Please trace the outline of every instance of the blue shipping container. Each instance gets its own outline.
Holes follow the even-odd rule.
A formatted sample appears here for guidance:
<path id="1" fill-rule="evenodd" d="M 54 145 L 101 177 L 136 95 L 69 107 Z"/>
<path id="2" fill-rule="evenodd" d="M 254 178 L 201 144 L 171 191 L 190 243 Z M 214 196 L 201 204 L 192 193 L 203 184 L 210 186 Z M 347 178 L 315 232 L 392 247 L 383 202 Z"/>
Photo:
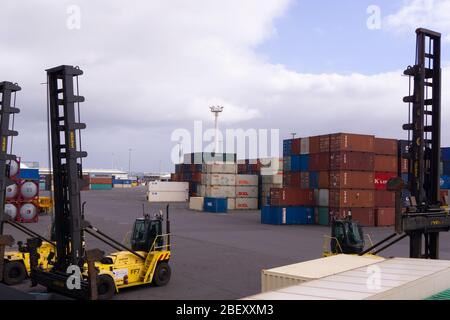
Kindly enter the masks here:
<path id="1" fill-rule="evenodd" d="M 311 171 L 310 173 L 309 171 L 309 188 L 312 189 L 318 189 L 318 172 Z"/>
<path id="2" fill-rule="evenodd" d="M 282 225 L 310 224 L 314 224 L 315 220 L 314 215 L 314 207 L 288 207 L 268 206 L 264 206 L 261 211 L 261 223 L 265 224 Z"/>
<path id="3" fill-rule="evenodd" d="M 450 148 L 448 147 L 444 148 L 441 148 L 441 160 L 444 161 L 450 161 Z"/>
<path id="4" fill-rule="evenodd" d="M 450 189 L 450 176 L 444 175 L 442 175 L 440 179 L 440 188 L 443 189 Z"/>
<path id="5" fill-rule="evenodd" d="M 291 155 L 292 151 L 292 139 L 287 139 L 289 140 L 283 140 L 283 154 L 284 156 L 288 156 Z"/>
<path id="6" fill-rule="evenodd" d="M 289 158 L 291 158 L 291 171 L 293 172 L 297 172 L 301 171 L 300 168 L 300 155 L 293 155 Z"/>
<path id="7" fill-rule="evenodd" d="M 204 200 L 204 212 L 221 213 L 227 213 L 227 198 L 219 198 L 205 197 Z"/>
<path id="8" fill-rule="evenodd" d="M 443 161 L 442 164 L 442 174 L 445 175 L 449 175 L 450 177 L 450 161 Z"/>
<path id="9" fill-rule="evenodd" d="M 305 154 L 301 155 L 300 156 L 300 171 L 304 171 L 305 172 L 309 170 L 309 155 Z"/>
<path id="10" fill-rule="evenodd" d="M 19 172 L 19 177 L 20 179 L 33 180 L 39 180 L 40 176 L 39 173 L 39 169 L 35 169 L 21 168 Z"/>

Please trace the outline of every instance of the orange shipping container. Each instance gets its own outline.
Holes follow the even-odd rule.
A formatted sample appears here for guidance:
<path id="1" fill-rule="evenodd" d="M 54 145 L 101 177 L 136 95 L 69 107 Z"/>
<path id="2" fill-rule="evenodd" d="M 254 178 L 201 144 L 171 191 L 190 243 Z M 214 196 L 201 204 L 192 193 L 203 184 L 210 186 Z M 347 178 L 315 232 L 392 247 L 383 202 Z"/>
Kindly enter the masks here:
<path id="1" fill-rule="evenodd" d="M 318 174 L 318 185 L 319 189 L 328 189 L 329 187 L 329 172 L 327 171 L 320 171 Z"/>
<path id="2" fill-rule="evenodd" d="M 331 171 L 330 174 L 330 188 L 345 189 L 370 189 L 368 190 L 374 189 L 374 173 L 365 171 Z"/>
<path id="3" fill-rule="evenodd" d="M 397 156 L 398 150 L 397 151 L 398 145 L 398 144 L 397 140 L 393 139 L 375 138 L 374 141 L 374 145 L 375 153 L 379 155 L 392 155 Z"/>
<path id="4" fill-rule="evenodd" d="M 330 196 L 329 203 L 330 207 L 347 207 L 351 208 L 355 207 L 360 208 L 369 208 L 374 207 L 374 190 L 366 190 L 344 189 L 330 189 Z"/>
<path id="5" fill-rule="evenodd" d="M 345 151 L 368 152 L 374 152 L 374 136 L 366 135 L 353 134 L 343 133 L 334 134 L 330 135 L 330 151 Z"/>
<path id="6" fill-rule="evenodd" d="M 112 184 L 112 178 L 105 178 L 91 177 L 90 180 L 90 184 Z"/>
<path id="7" fill-rule="evenodd" d="M 312 136 L 314 137 L 309 137 L 309 153 L 312 155 L 320 152 L 320 136 Z"/>
<path id="8" fill-rule="evenodd" d="M 380 172 L 397 172 L 398 163 L 397 161 L 397 157 L 395 156 L 381 155 L 375 155 L 375 162 L 374 160 L 375 166 L 375 171 Z"/>

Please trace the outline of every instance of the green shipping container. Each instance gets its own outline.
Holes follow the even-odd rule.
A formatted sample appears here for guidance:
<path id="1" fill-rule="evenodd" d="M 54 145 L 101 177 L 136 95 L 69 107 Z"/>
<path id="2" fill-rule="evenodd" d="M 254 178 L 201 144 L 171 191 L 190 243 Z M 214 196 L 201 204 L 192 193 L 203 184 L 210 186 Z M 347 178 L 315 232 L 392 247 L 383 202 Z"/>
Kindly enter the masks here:
<path id="1" fill-rule="evenodd" d="M 110 184 L 90 184 L 90 189 L 93 190 L 110 190 L 112 189 L 112 185 Z"/>
<path id="2" fill-rule="evenodd" d="M 319 207 L 318 210 L 318 224 L 321 225 L 329 225 L 329 208 L 327 207 Z"/>

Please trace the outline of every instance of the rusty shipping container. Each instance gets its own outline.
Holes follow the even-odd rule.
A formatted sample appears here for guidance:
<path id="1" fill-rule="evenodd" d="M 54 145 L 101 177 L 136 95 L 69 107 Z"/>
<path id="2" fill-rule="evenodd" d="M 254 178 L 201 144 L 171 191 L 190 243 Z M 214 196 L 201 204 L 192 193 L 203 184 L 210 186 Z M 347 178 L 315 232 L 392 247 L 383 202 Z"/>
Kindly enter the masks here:
<path id="1" fill-rule="evenodd" d="M 368 227 L 375 226 L 375 217 L 374 208 L 350 208 L 330 208 L 330 219 L 344 219 L 345 219 L 351 211 L 352 219 L 359 222 L 361 226 Z"/>
<path id="2" fill-rule="evenodd" d="M 308 172 L 301 172 L 300 175 L 300 184 L 301 188 L 308 189 L 310 184 L 310 173 Z"/>
<path id="3" fill-rule="evenodd" d="M 375 138 L 374 141 L 374 150 L 375 154 L 382 155 L 390 155 L 397 156 L 398 150 L 398 141 L 395 139 Z"/>
<path id="4" fill-rule="evenodd" d="M 319 151 L 322 152 L 330 152 L 330 139 L 331 135 L 327 134 L 328 135 L 323 135 L 319 136 Z"/>
<path id="5" fill-rule="evenodd" d="M 356 152 L 330 152 L 330 170 L 336 171 L 341 170 L 367 171 L 374 171 L 374 153 Z"/>
<path id="6" fill-rule="evenodd" d="M 368 135 L 353 134 L 343 133 L 339 133 L 330 135 L 330 151 L 344 151 L 365 152 L 374 153 L 374 136 Z"/>
<path id="7" fill-rule="evenodd" d="M 374 207 L 374 190 L 343 189 L 330 189 L 330 207 L 352 207 L 363 208 Z"/>
<path id="8" fill-rule="evenodd" d="M 301 140 L 300 138 L 296 138 L 292 140 L 291 154 L 294 155 L 299 155 L 301 150 Z"/>
<path id="9" fill-rule="evenodd" d="M 375 222 L 376 226 L 391 226 L 395 225 L 395 208 L 378 208 L 376 209 L 375 210 Z"/>
<path id="10" fill-rule="evenodd" d="M 320 136 L 312 136 L 314 137 L 309 137 L 309 153 L 312 154 L 320 153 Z"/>
<path id="11" fill-rule="evenodd" d="M 380 155 L 375 155 L 374 168 L 375 171 L 380 172 L 397 172 L 398 164 L 397 160 L 398 161 L 396 156 Z"/>
<path id="12" fill-rule="evenodd" d="M 330 171 L 330 180 L 329 182 L 330 188 L 345 189 L 370 189 L 368 190 L 374 189 L 374 173 L 366 171 Z"/>
<path id="13" fill-rule="evenodd" d="M 395 192 L 388 191 L 382 190 L 375 190 L 375 204 L 374 206 L 378 208 L 381 207 L 394 207 L 395 205 Z"/>
<path id="14" fill-rule="evenodd" d="M 284 188 L 272 188 L 270 194 L 270 201 L 271 205 L 278 206 L 315 206 L 314 191 L 310 189 L 304 189 L 293 187 L 286 187 Z"/>
<path id="15" fill-rule="evenodd" d="M 319 153 L 311 154 L 309 160 L 309 170 L 314 171 L 325 171 L 329 170 L 330 162 L 330 153 L 326 152 L 323 152 Z"/>
<path id="16" fill-rule="evenodd" d="M 319 189 L 328 189 L 329 187 L 329 172 L 327 171 L 320 171 L 318 174 L 318 185 Z"/>

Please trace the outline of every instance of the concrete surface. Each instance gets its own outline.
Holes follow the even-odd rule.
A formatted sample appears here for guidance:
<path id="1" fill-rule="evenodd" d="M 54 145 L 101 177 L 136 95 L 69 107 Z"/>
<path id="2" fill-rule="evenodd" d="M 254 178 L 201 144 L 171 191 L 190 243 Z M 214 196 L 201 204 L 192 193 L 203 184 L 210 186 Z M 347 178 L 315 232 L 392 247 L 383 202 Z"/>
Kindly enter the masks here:
<path id="1" fill-rule="evenodd" d="M 260 224 L 259 211 L 233 211 L 225 215 L 190 211 L 185 204 L 171 204 L 170 214 L 172 237 L 172 256 L 170 264 L 172 268 L 172 279 L 166 287 L 155 287 L 149 286 L 125 289 L 114 299 L 235 299 L 260 293 L 260 274 L 261 270 L 321 257 L 323 246 L 323 234 L 329 234 L 329 228 L 321 226 L 273 226 Z M 110 191 L 82 191 L 82 199 L 87 202 L 85 218 L 101 230 L 120 241 L 131 228 L 136 217 L 142 216 L 142 204 L 146 205 L 146 212 L 152 214 L 165 209 L 165 204 L 149 204 L 145 199 L 145 187 L 128 189 L 114 189 Z M 407 237 L 382 253 L 384 257 L 396 256 L 407 257 L 409 253 L 409 242 Z M 393 232 L 393 228 L 365 228 L 364 232 L 371 236 L 374 242 L 382 239 Z M 450 259 L 450 233 L 441 233 L 441 259 Z M 50 216 L 42 216 L 39 223 L 27 225 L 42 234 L 47 232 Z M 108 252 L 114 251 L 97 240 L 87 236 L 87 243 L 90 248 L 98 247 Z M 26 236 L 6 225 L 5 231 L 13 235 L 16 240 L 25 240 Z M 42 288 L 31 288 L 28 281 L 15 287 L 20 290 L 39 292 Z"/>

